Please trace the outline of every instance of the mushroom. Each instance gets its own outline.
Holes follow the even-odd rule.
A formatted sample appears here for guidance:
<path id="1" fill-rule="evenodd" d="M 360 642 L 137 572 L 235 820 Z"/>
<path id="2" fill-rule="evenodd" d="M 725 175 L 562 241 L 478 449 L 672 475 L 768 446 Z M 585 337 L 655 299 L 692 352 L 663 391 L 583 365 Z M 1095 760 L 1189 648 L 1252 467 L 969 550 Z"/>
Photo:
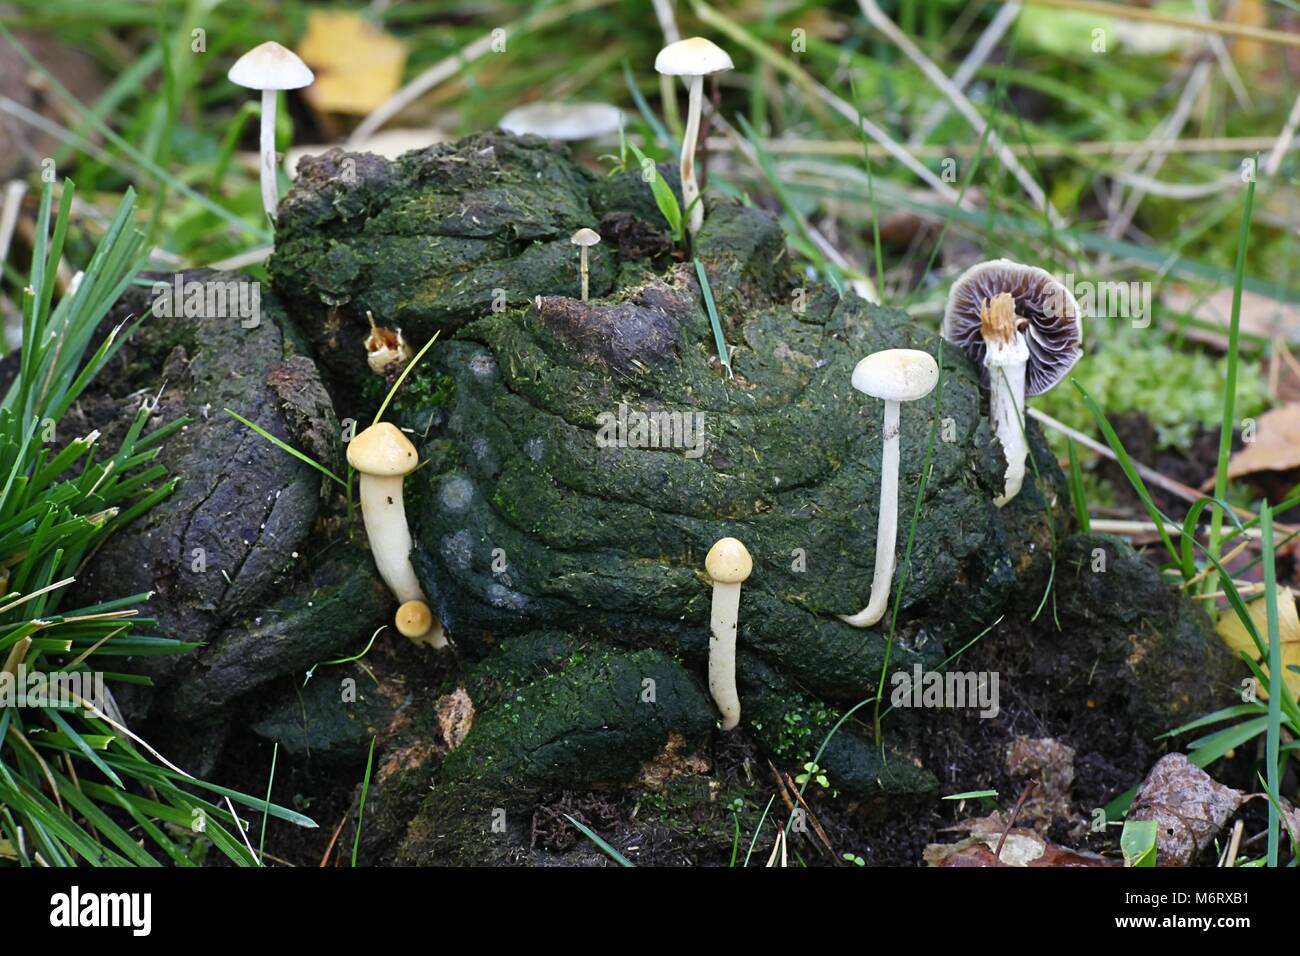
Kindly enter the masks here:
<path id="1" fill-rule="evenodd" d="M 416 643 L 437 648 L 447 645 L 441 622 L 434 617 L 428 604 L 422 600 L 416 599 L 407 601 L 400 605 L 395 616 L 395 625 L 399 633 Z"/>
<path id="2" fill-rule="evenodd" d="M 680 174 L 683 199 L 688 213 L 688 228 L 693 237 L 702 225 L 704 215 L 694 168 L 694 154 L 698 138 L 701 116 L 703 81 L 705 75 L 735 68 L 728 53 L 706 38 L 692 37 L 670 44 L 659 51 L 655 63 L 655 70 L 663 75 L 688 77 L 689 91 L 688 112 L 680 160 Z"/>
<path id="3" fill-rule="evenodd" d="M 267 41 L 241 56 L 228 71 L 228 79 L 237 85 L 261 92 L 260 167 L 262 198 L 266 215 L 273 220 L 278 202 L 278 186 L 276 178 L 275 119 L 278 91 L 302 88 L 314 82 L 314 74 L 296 54 L 274 41 Z"/>
<path id="4" fill-rule="evenodd" d="M 861 360 L 855 367 L 851 381 L 854 389 L 885 402 L 882 432 L 881 489 L 877 523 L 877 537 L 872 586 L 867 606 L 855 615 L 841 615 L 841 619 L 854 627 L 869 627 L 882 619 L 886 608 L 895 567 L 899 462 L 900 407 L 902 402 L 917 400 L 926 396 L 934 389 L 938 379 L 938 366 L 933 356 L 924 351 L 908 349 L 891 349 L 874 353 Z"/>
<path id="5" fill-rule="evenodd" d="M 378 572 L 401 605 L 396 620 L 398 630 L 411 639 L 443 648 L 447 642 L 431 612 L 427 614 L 424 630 L 416 633 L 420 613 L 410 605 L 418 601 L 428 611 L 428 603 L 410 561 L 411 539 L 404 509 L 403 478 L 418 465 L 418 454 L 415 448 L 396 426 L 386 422 L 378 422 L 356 435 L 348 445 L 347 462 L 360 473 L 360 500 L 364 525 Z"/>
<path id="6" fill-rule="evenodd" d="M 588 249 L 601 241 L 600 235 L 590 228 L 584 227 L 575 232 L 571 238 L 571 243 L 579 247 L 580 253 L 581 299 L 584 303 L 588 301 L 589 283 Z"/>
<path id="7" fill-rule="evenodd" d="M 576 141 L 609 136 L 619 131 L 623 124 L 623 113 L 618 107 L 606 103 L 590 102 L 569 104 L 552 102 L 536 102 L 510 110 L 498 123 L 500 128 L 515 135 L 535 135 L 549 140 Z"/>
<path id="8" fill-rule="evenodd" d="M 738 614 L 741 585 L 752 572 L 752 559 L 744 545 L 733 537 L 723 537 L 715 543 L 706 556 L 705 566 L 713 585 L 710 647 L 708 665 L 708 676 L 710 692 L 722 715 L 721 727 L 725 731 L 735 728 L 740 720 L 740 705 L 735 678 L 735 660 Z"/>
<path id="9" fill-rule="evenodd" d="M 1079 306 L 1071 290 L 1043 269 L 1002 259 L 977 263 L 961 275 L 951 287 L 943 322 L 943 337 L 963 350 L 980 370 L 981 384 L 990 390 L 990 417 L 1006 461 L 1003 494 L 993 500 L 1000 508 L 1017 496 L 1023 482 L 1027 452 L 1024 425 L 1025 395 L 1038 395 L 1052 388 L 1068 373 L 1082 355 L 1082 332 Z"/>
<path id="10" fill-rule="evenodd" d="M 367 353 L 367 362 L 370 369 L 374 374 L 383 376 L 389 367 L 395 364 L 400 371 L 412 358 L 412 349 L 406 341 L 400 328 L 395 330 L 375 325 L 372 312 L 366 311 L 371 330 L 363 343 Z"/>

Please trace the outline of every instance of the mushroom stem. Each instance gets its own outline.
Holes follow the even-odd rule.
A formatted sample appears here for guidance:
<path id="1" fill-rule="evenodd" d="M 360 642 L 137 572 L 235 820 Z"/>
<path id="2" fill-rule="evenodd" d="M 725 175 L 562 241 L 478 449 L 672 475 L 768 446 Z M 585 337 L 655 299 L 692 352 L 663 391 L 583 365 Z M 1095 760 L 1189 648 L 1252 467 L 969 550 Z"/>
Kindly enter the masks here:
<path id="1" fill-rule="evenodd" d="M 900 402 L 885 400 L 882 433 L 881 489 L 877 525 L 877 537 L 872 586 L 867 607 L 853 615 L 841 615 L 842 620 L 855 627 L 869 627 L 878 622 L 883 616 L 887 606 L 894 574 L 896 551 L 898 483 L 900 459 L 899 441 L 900 423 Z"/>
<path id="2" fill-rule="evenodd" d="M 589 285 L 588 250 L 587 246 L 580 246 L 580 253 L 581 295 L 581 301 L 585 303 L 588 301 Z"/>
<path id="3" fill-rule="evenodd" d="M 688 115 L 682 145 L 680 164 L 680 176 L 684 206 L 688 211 L 688 228 L 693 237 L 702 226 L 704 215 L 702 203 L 698 202 L 700 192 L 695 174 L 694 157 L 701 120 L 703 85 L 703 76 L 689 76 Z"/>
<path id="4" fill-rule="evenodd" d="M 981 331 L 986 347 L 985 363 L 990 377 L 990 416 L 995 434 L 1001 444 L 1006 464 L 1003 494 L 993 500 L 996 506 L 1003 507 L 1017 495 L 1023 482 L 1028 451 L 1024 427 L 1025 384 L 1029 350 L 1024 334 L 1017 329 L 1013 297 L 1007 293 L 1001 293 L 984 303 L 981 309 Z"/>
<path id="5" fill-rule="evenodd" d="M 708 680 L 710 692 L 722 716 L 721 728 L 725 731 L 738 726 L 741 711 L 735 677 L 735 660 L 739 603 L 741 583 L 714 583 L 713 587 L 710 648 L 708 667 Z"/>
<path id="6" fill-rule="evenodd" d="M 262 197 L 265 212 L 268 218 L 274 221 L 278 200 L 278 193 L 275 136 L 275 125 L 278 91 L 271 89 L 261 90 L 260 161 L 260 178 Z"/>
<path id="7" fill-rule="evenodd" d="M 378 572 L 400 603 L 416 600 L 426 600 L 409 559 L 411 540 L 404 509 L 403 492 L 403 476 L 374 475 L 362 473 L 360 477 L 360 500 L 364 524 Z"/>

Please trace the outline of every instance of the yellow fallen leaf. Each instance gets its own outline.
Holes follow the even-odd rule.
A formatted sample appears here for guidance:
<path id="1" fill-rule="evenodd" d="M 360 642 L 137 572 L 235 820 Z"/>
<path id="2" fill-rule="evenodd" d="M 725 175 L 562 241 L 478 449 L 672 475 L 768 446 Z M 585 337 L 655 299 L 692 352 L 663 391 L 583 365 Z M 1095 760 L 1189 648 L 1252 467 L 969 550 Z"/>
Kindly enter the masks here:
<path id="1" fill-rule="evenodd" d="M 356 13 L 333 11 L 312 11 L 308 17 L 307 30 L 297 46 L 297 53 L 316 73 L 316 83 L 304 91 L 304 96 L 315 109 L 326 112 L 366 115 L 387 100 L 399 87 L 407 54 L 404 44 Z"/>
<path id="2" fill-rule="evenodd" d="M 1282 587 L 1277 591 L 1279 639 L 1284 676 L 1287 685 L 1294 695 L 1300 696 L 1300 674 L 1288 669 L 1290 665 L 1300 666 L 1300 615 L 1298 615 L 1295 594 L 1290 588 Z M 1222 615 L 1217 626 L 1218 634 L 1234 652 L 1245 651 L 1259 661 L 1258 650 L 1247 629 L 1237 616 L 1229 610 Z M 1261 597 L 1245 607 L 1261 638 L 1267 640 L 1266 601 Z M 1267 694 L 1261 689 L 1258 696 L 1267 699 Z M 1266 674 L 1269 668 L 1264 664 L 1262 668 Z"/>

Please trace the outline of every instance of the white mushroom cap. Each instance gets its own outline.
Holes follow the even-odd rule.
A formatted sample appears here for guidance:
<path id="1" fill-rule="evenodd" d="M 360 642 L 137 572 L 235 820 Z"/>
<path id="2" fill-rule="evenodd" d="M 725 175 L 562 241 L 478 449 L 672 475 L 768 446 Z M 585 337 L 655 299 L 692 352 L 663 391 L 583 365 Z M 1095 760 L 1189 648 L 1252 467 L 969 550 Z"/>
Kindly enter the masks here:
<path id="1" fill-rule="evenodd" d="M 925 351 L 909 349 L 890 349 L 874 353 L 861 360 L 854 369 L 851 381 L 855 389 L 877 399 L 900 402 L 916 400 L 928 395 L 937 383 L 939 369 L 934 357 Z"/>
<path id="2" fill-rule="evenodd" d="M 675 42 L 663 48 L 656 57 L 655 68 L 659 74 L 678 76 L 699 76 L 734 69 L 734 65 L 727 52 L 706 38 L 692 37 Z"/>
<path id="3" fill-rule="evenodd" d="M 589 228 L 584 227 L 575 232 L 571 238 L 571 243 L 578 246 L 588 247 L 598 244 L 601 240 L 600 235 L 593 230 Z"/>
<path id="4" fill-rule="evenodd" d="M 598 138 L 617 132 L 623 124 L 623 113 L 618 107 L 606 103 L 588 102 L 570 104 L 554 102 L 536 102 L 510 110 L 499 122 L 499 128 L 517 135 L 535 135 L 552 140 L 573 141 Z"/>
<path id="5" fill-rule="evenodd" d="M 266 41 L 240 57 L 228 71 L 228 80 L 240 86 L 258 91 L 299 89 L 314 83 L 314 74 L 301 58 L 285 47 L 273 41 Z"/>
<path id="6" fill-rule="evenodd" d="M 706 556 L 705 566 L 710 579 L 717 584 L 735 584 L 745 581 L 752 573 L 752 558 L 742 542 L 732 537 L 724 537 L 715 542 Z"/>
<path id="7" fill-rule="evenodd" d="M 396 426 L 387 422 L 379 422 L 362 431 L 349 442 L 347 452 L 347 462 L 359 472 L 370 475 L 389 477 L 405 475 L 414 469 L 419 463 L 418 453 L 415 447 Z"/>

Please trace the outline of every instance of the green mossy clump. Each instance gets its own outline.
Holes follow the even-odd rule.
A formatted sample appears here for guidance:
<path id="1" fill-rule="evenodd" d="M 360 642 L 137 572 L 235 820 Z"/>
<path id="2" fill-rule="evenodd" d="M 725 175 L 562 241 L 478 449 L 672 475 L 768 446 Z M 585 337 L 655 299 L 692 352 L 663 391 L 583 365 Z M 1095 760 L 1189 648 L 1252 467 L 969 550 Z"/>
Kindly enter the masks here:
<path id="1" fill-rule="evenodd" d="M 287 297 L 320 358 L 335 376 L 355 386 L 367 379 L 363 342 L 368 332 L 367 310 L 380 325 L 402 329 L 409 341 L 421 344 L 440 329 L 445 334 L 494 309 L 521 307 L 538 294 L 577 295 L 580 283 L 577 252 L 569 238 L 581 227 L 601 228 L 602 212 L 623 195 L 634 194 L 639 170 L 605 183 L 539 138 L 485 133 L 459 142 L 410 153 L 391 163 L 376 156 L 335 151 L 302 160 L 294 187 L 280 205 L 275 253 L 269 266 L 275 288 Z M 617 249 L 604 242 L 590 250 L 590 294 L 604 295 L 613 287 Z"/>
<path id="2" fill-rule="evenodd" d="M 538 794 L 550 789 L 595 787 L 631 781 L 645 764 L 667 750 L 687 753 L 703 745 L 717 720 L 709 697 L 685 668 L 662 652 L 647 649 L 630 653 L 598 648 L 593 654 L 510 690 L 479 718 L 465 741 L 447 756 L 398 854 L 403 864 L 470 864 L 523 859 L 529 849 L 526 824 Z M 509 653 L 500 673 L 517 673 L 518 658 Z"/>
<path id="3" fill-rule="evenodd" d="M 738 536 L 754 555 L 755 571 L 742 593 L 741 649 L 762 657 L 818 694 L 855 702 L 876 686 L 885 654 L 880 629 L 857 630 L 837 620 L 865 604 L 873 572 L 879 484 L 881 406 L 848 386 L 853 364 L 866 353 L 893 347 L 927 348 L 941 360 L 945 374 L 936 396 L 903 407 L 900 555 L 926 455 L 932 463 L 902 601 L 897 666 L 935 662 L 948 641 L 970 636 L 987 623 L 1019 587 L 1046 575 L 1055 528 L 1059 473 L 1036 432 L 1032 436 L 1039 475 L 1005 510 L 991 504 L 1000 473 L 974 377 L 964 358 L 898 312 L 840 298 L 826 289 L 807 290 L 801 312 L 791 307 L 792 280 L 766 260 L 777 225 L 766 217 L 750 216 L 739 250 L 727 214 L 716 210 L 694 244 L 717 296 L 750 303 L 726 312 L 736 378 L 727 380 L 714 355 L 712 334 L 691 269 L 679 268 L 589 305 L 544 296 L 532 307 L 481 317 L 434 351 L 416 374 L 451 378 L 453 399 L 423 421 L 425 466 L 411 478 L 408 507 L 420 544 L 413 558 L 455 641 L 471 648 L 483 632 L 499 636 L 550 626 L 656 645 L 698 659 L 706 652 L 711 592 L 702 572 L 703 556 L 718 537 Z M 637 433 L 616 434 L 619 415 L 674 413 L 697 427 L 690 447 L 637 447 Z M 720 240 L 710 230 L 715 218 L 724 226 Z"/>
<path id="4" fill-rule="evenodd" d="M 976 377 L 965 357 L 897 309 L 880 308 L 804 281 L 790 262 L 779 223 L 759 209 L 713 205 L 688 254 L 663 252 L 664 224 L 638 171 L 598 178 L 538 141 L 491 134 L 384 162 L 355 162 L 356 197 L 341 180 L 347 157 L 333 153 L 311 165 L 282 208 L 273 276 L 296 304 L 339 389 L 368 375 L 360 346 L 367 308 L 418 346 L 437 329 L 443 336 L 408 379 L 392 413 L 418 443 L 423 464 L 406 482 L 406 510 L 417 539 L 411 556 L 426 592 L 470 666 L 463 679 L 479 715 L 466 741 L 449 755 L 406 843 L 408 859 L 465 861 L 491 852 L 491 807 L 526 807 L 531 793 L 624 781 L 668 739 L 707 736 L 717 717 L 703 684 L 711 590 L 702 562 L 713 541 L 730 534 L 746 542 L 756 566 L 742 593 L 738 666 L 744 727 L 784 764 L 805 762 L 846 709 L 875 693 L 886 658 L 885 628 L 855 629 L 838 620 L 866 604 L 874 567 L 883 408 L 850 388 L 851 369 L 864 355 L 886 348 L 923 348 L 939 360 L 943 379 L 933 395 L 902 409 L 899 563 L 923 471 L 928 470 L 890 658 L 891 667 L 932 666 L 1047 578 L 1053 544 L 1063 531 L 1060 471 L 1031 423 L 1035 477 L 1004 510 L 993 506 L 1003 467 L 984 415 Z M 905 756 L 883 751 L 849 721 L 819 760 L 838 790 L 859 798 L 932 789 L 935 779 Z M 591 224 L 607 235 L 592 266 L 591 302 L 580 303 L 572 231 Z M 702 265 L 719 312 L 735 378 L 722 369 L 693 259 Z M 660 709 L 642 710 L 634 693 L 648 668 L 659 672 Z M 634 416 L 663 414 L 666 432 L 653 438 Z"/>

